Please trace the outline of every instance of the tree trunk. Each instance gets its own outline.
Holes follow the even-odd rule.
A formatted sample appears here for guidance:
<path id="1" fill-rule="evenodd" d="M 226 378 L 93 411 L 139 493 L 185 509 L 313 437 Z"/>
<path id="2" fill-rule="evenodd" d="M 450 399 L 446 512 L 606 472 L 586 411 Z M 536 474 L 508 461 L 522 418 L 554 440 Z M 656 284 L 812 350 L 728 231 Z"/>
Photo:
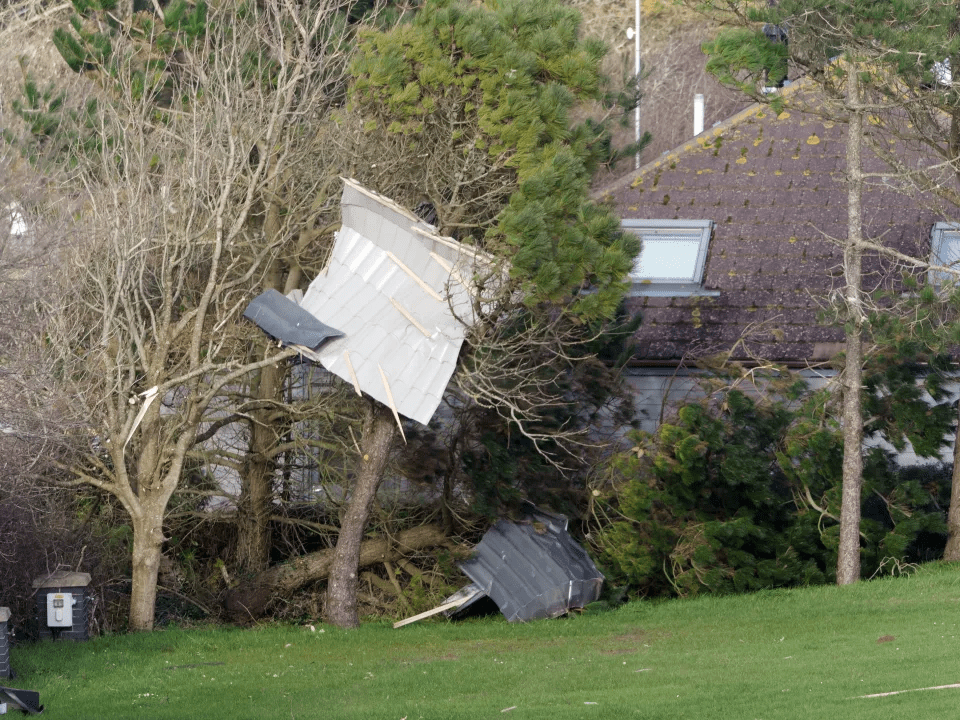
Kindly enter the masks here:
<path id="1" fill-rule="evenodd" d="M 163 542 L 162 524 L 163 512 L 144 510 L 143 514 L 132 517 L 133 535 L 131 602 L 129 616 L 130 629 L 134 631 L 149 631 L 153 629 L 157 588 L 157 580 Z"/>
<path id="2" fill-rule="evenodd" d="M 950 562 L 960 562 L 960 405 L 958 405 L 958 422 L 955 434 L 953 456 L 953 464 L 951 480 L 951 495 L 947 518 L 948 539 L 944 551 L 943 560 Z M 950 138 L 950 157 L 956 160 L 960 155 L 960 116 L 954 111 L 951 115 Z M 960 56 L 954 56 L 950 59 L 956 64 L 951 66 L 960 67 Z M 960 180 L 960 169 L 956 169 L 955 176 Z"/>
<path id="3" fill-rule="evenodd" d="M 947 519 L 948 537 L 943 557 L 944 561 L 953 562 L 960 561 L 960 416 L 958 422 L 954 442 L 952 480 L 951 487 L 951 496 Z"/>
<path id="4" fill-rule="evenodd" d="M 861 408 L 862 362 L 862 250 L 861 246 L 862 222 L 862 209 L 861 205 L 863 185 L 862 154 L 863 112 L 861 108 L 859 78 L 854 64 L 850 62 L 847 79 L 847 103 L 852 108 L 849 121 L 847 142 L 848 208 L 848 235 L 844 250 L 844 258 L 846 317 L 846 355 L 842 379 L 842 417 L 844 448 L 842 471 L 842 494 L 836 583 L 842 585 L 854 583 L 860 578 L 860 539 L 859 535 L 861 506 L 863 422 Z"/>
<path id="5" fill-rule="evenodd" d="M 359 626 L 357 610 L 357 581 L 362 537 L 366 527 L 370 509 L 386 467 L 396 429 L 394 417 L 388 407 L 370 398 L 361 440 L 361 462 L 346 510 L 341 522 L 341 528 L 336 547 L 328 585 L 326 613 L 328 622 L 339 627 L 352 628 Z"/>
<path id="6" fill-rule="evenodd" d="M 237 509 L 237 531 L 236 562 L 240 572 L 246 574 L 256 573 L 268 566 L 272 542 L 270 524 L 273 496 L 274 464 L 271 460 L 251 448 L 244 464 L 240 497 Z"/>
<path id="7" fill-rule="evenodd" d="M 244 573 L 257 573 L 268 566 L 272 544 L 270 519 L 273 509 L 275 474 L 276 467 L 272 452 L 277 443 L 276 430 L 271 416 L 275 411 L 272 402 L 282 402 L 280 395 L 282 389 L 284 373 L 280 367 L 270 365 L 261 370 L 252 394 L 257 400 L 266 401 L 266 406 L 251 411 L 250 434 L 247 454 L 242 468 L 241 493 L 238 505 L 238 529 L 236 559 L 239 570 Z"/>
<path id="8" fill-rule="evenodd" d="M 243 621 L 261 616 L 272 598 L 287 595 L 308 584 L 328 578 L 334 560 L 335 550 L 324 550 L 299 557 L 268 569 L 256 576 L 251 582 L 242 584 L 228 594 L 226 605 L 227 613 L 235 620 Z M 357 569 L 378 563 L 399 561 L 411 552 L 449 544 L 449 538 L 441 527 L 434 525 L 425 525 L 400 532 L 394 537 L 383 537 L 364 541 L 361 545 Z"/>

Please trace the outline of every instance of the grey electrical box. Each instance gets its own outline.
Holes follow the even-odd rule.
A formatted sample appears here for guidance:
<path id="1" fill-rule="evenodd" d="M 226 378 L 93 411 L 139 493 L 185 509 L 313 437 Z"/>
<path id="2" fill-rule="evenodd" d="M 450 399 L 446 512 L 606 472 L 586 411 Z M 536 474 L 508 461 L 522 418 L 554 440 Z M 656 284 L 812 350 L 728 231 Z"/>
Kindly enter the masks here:
<path id="1" fill-rule="evenodd" d="M 5 607 L 0 607 L 0 678 L 9 678 L 12 676 L 10 667 L 9 656 L 9 637 L 8 624 L 10 617 L 10 609 Z"/>
<path id="2" fill-rule="evenodd" d="M 37 613 L 40 638 L 84 640 L 89 639 L 89 619 L 88 615 L 90 602 L 88 587 L 92 577 L 87 573 L 63 571 L 59 571 L 34 580 L 33 585 L 36 590 Z"/>
<path id="3" fill-rule="evenodd" d="M 73 624 L 73 607 L 77 602 L 72 593 L 51 593 L 47 595 L 47 626 L 53 628 L 72 628 Z"/>

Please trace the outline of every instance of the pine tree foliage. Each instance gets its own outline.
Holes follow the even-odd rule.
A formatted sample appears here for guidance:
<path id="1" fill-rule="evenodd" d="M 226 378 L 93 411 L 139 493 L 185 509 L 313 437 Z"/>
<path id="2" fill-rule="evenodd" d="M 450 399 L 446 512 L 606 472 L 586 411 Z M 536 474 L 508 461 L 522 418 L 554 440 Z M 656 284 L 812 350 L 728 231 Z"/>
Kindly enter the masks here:
<path id="1" fill-rule="evenodd" d="M 771 72 L 781 74 L 789 63 L 793 76 L 808 74 L 829 96 L 844 96 L 845 64 L 833 62 L 841 58 L 855 61 L 870 107 L 874 136 L 885 134 L 913 142 L 925 152 L 946 162 L 948 173 L 935 170 L 936 162 L 929 162 L 919 171 L 880 142 L 866 142 L 899 173 L 911 168 L 918 186 L 957 206 L 960 197 L 955 186 L 934 181 L 945 174 L 956 174 L 958 114 L 960 110 L 960 96 L 951 70 L 960 60 L 960 24 L 954 4 L 935 0 L 893 0 L 884 3 L 867 0 L 785 0 L 765 6 L 739 0 L 711 0 L 696 3 L 700 9 L 718 15 L 728 25 L 704 50 L 709 56 L 707 68 L 723 83 L 737 88 L 756 99 L 778 105 L 780 97 L 763 92 Z M 787 42 L 771 42 L 770 28 L 775 28 Z"/>
<path id="2" fill-rule="evenodd" d="M 158 131 L 173 113 L 191 112 L 194 106 L 216 90 L 208 86 L 211 77 L 195 71 L 197 64 L 212 62 L 211 54 L 224 54 L 233 43 L 245 47 L 235 69 L 246 84 L 246 92 L 277 92 L 285 69 L 276 54 L 291 51 L 306 28 L 294 20 L 279 21 L 274 38 L 263 37 L 260 45 L 248 43 L 250 32 L 265 22 L 265 7 L 253 1 L 234 4 L 227 18 L 223 6 L 178 0 L 141 7 L 137 2 L 128 16 L 114 0 L 76 0 L 67 27 L 55 28 L 52 40 L 64 62 L 97 87 L 84 102 L 53 85 L 41 89 L 26 66 L 22 97 L 14 99 L 13 110 L 29 126 L 31 138 L 15 137 L 8 128 L 3 135 L 36 163 L 42 158 L 48 167 L 76 166 L 84 155 L 94 156 L 121 142 L 120 138 L 104 138 L 97 105 L 106 102 L 140 102 L 151 108 Z M 322 20 L 310 29 L 310 41 L 319 55 L 326 46 L 339 58 L 312 80 L 326 85 L 324 100 L 311 109 L 311 120 L 344 101 L 345 84 L 342 75 L 347 56 L 341 54 L 342 38 L 352 34 L 353 3 L 309 3 L 298 9 L 303 18 Z"/>
<path id="3" fill-rule="evenodd" d="M 613 148 L 609 126 L 625 116 L 601 72 L 602 45 L 583 39 L 578 14 L 557 3 L 519 0 L 474 4 L 440 0 L 427 2 L 410 22 L 385 31 L 363 33 L 343 127 L 354 132 L 352 174 L 370 187 L 411 207 L 428 207 L 439 232 L 478 246 L 498 259 L 498 268 L 489 275 L 477 272 L 478 302 L 449 392 L 455 395 L 463 434 L 455 440 L 456 463 L 444 483 L 465 475 L 475 483 L 477 508 L 488 513 L 526 491 L 538 493 L 589 455 L 583 432 L 600 400 L 583 398 L 599 386 L 613 387 L 612 374 L 602 382 L 586 381 L 593 367 L 591 342 L 609 329 L 626 287 L 624 282 L 638 249 L 633 239 L 620 233 L 619 220 L 610 208 L 594 205 L 588 198 L 593 171 L 624 156 Z M 533 452 L 545 459 L 543 474 L 526 458 Z"/>
<path id="4" fill-rule="evenodd" d="M 810 72 L 825 73 L 832 60 L 843 54 L 869 59 L 872 65 L 866 72 L 891 71 L 901 81 L 912 87 L 927 86 L 931 90 L 943 77 L 941 64 L 960 50 L 956 7 L 949 3 L 932 0 L 891 0 L 887 3 L 868 0 L 786 0 L 765 4 L 736 0 L 694 2 L 699 9 L 720 18 L 727 26 L 705 49 L 710 58 L 710 68 L 722 80 L 755 91 L 771 65 L 787 59 Z M 778 27 L 786 36 L 787 43 L 771 42 L 771 35 L 763 31 Z M 948 85 L 941 84 L 939 92 L 952 95 Z"/>
<path id="5" fill-rule="evenodd" d="M 423 173 L 409 175 L 406 187 L 394 187 L 391 195 L 412 198 L 425 193 L 438 211 L 440 229 L 510 258 L 511 270 L 529 306 L 545 303 L 564 307 L 586 320 L 610 317 L 616 309 L 637 247 L 619 232 L 619 222 L 612 212 L 587 202 L 590 178 L 599 165 L 612 163 L 625 154 L 612 151 L 607 121 L 576 122 L 574 117 L 590 103 L 599 108 L 610 102 L 600 67 L 605 48 L 581 37 L 578 13 L 555 2 L 538 3 L 512 0 L 488 6 L 468 5 L 443 0 L 428 3 L 412 22 L 384 33 L 367 33 L 353 67 L 352 105 L 364 119 L 366 133 L 397 136 L 407 148 L 425 158 Z"/>
<path id="6" fill-rule="evenodd" d="M 126 18 L 115 0 L 73 0 L 74 13 L 69 20 L 70 28 L 57 28 L 53 34 L 53 42 L 66 63 L 75 72 L 94 72 L 107 84 L 111 77 L 115 83 L 124 75 L 132 78 L 135 92 L 157 97 L 165 91 L 170 92 L 176 82 L 172 74 L 177 52 L 190 52 L 206 32 L 208 7 L 205 2 L 189 3 L 184 0 L 175 0 L 162 8 L 159 17 L 155 8 L 136 12 Z M 123 36 L 134 38 L 137 42 L 132 48 L 122 39 L 122 52 L 115 52 L 115 43 Z M 132 50 L 134 70 L 130 70 Z"/>

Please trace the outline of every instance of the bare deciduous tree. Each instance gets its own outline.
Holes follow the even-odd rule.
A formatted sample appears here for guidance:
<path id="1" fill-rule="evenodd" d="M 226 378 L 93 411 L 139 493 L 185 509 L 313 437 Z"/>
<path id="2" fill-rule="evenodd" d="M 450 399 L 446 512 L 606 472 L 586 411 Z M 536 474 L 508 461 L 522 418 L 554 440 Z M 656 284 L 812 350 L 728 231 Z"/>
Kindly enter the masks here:
<path id="1" fill-rule="evenodd" d="M 96 562 L 97 551 L 83 552 L 89 535 L 79 527 L 77 507 L 69 493 L 51 488 L 47 480 L 57 464 L 71 459 L 73 450 L 63 438 L 79 427 L 78 418 L 55 392 L 54 368 L 48 366 L 34 341 L 42 322 L 39 311 L 57 268 L 62 232 L 40 214 L 45 197 L 43 181 L 11 146 L 0 145 L 0 604 L 13 608 L 14 622 L 20 624 L 34 615 L 32 579 L 62 568 L 78 569 L 77 564 Z M 0 126 L 15 119 L 0 105 Z M 0 24 L 17 20 L 8 8 L 0 16 Z"/>
<path id="2" fill-rule="evenodd" d="M 152 628 L 165 513 L 188 463 L 203 461 L 202 431 L 224 418 L 222 398 L 259 373 L 257 402 L 247 410 L 254 419 L 249 453 L 262 457 L 266 451 L 256 432 L 271 425 L 270 413 L 280 405 L 284 361 L 296 352 L 258 342 L 250 348 L 250 333 L 235 331 L 247 302 L 263 286 L 293 289 L 300 283 L 301 263 L 322 244 L 330 224 L 328 199 L 333 177 L 321 122 L 338 97 L 346 54 L 345 5 L 335 2 L 300 7 L 276 0 L 239 19 L 231 5 L 210 8 L 206 31 L 168 61 L 167 72 L 144 90 L 143 78 L 121 49 L 134 46 L 143 36 L 119 34 L 114 70 L 99 77 L 103 95 L 85 150 L 76 154 L 75 166 L 61 169 L 62 192 L 76 197 L 81 209 L 73 223 L 78 245 L 66 263 L 47 309 L 50 359 L 61 371 L 63 389 L 82 410 L 95 434 L 83 459 L 70 467 L 77 484 L 91 484 L 115 495 L 130 515 L 133 532 L 133 582 L 129 625 L 138 631 Z M 262 528 L 275 477 L 268 462 L 261 472 L 248 471 L 246 500 L 254 524 Z M 262 539 L 256 539 L 248 554 L 263 557 Z"/>

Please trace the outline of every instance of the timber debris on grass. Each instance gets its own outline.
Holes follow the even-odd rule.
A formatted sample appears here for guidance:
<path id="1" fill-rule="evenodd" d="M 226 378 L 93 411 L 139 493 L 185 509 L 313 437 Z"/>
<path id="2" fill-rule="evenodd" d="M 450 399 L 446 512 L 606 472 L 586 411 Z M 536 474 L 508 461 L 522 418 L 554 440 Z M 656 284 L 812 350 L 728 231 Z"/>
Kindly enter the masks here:
<path id="1" fill-rule="evenodd" d="M 875 698 L 893 696 L 906 693 L 932 690 L 953 689 L 960 689 L 960 683 L 943 685 L 894 691 L 857 696 L 857 699 Z"/>
<path id="2" fill-rule="evenodd" d="M 278 597 L 286 597 L 309 583 L 327 579 L 333 560 L 333 550 L 328 549 L 293 558 L 283 563 L 271 567 L 229 591 L 225 602 L 228 615 L 236 621 L 246 621 L 258 618 L 265 614 L 271 601 Z M 450 545 L 451 541 L 440 526 L 429 524 L 405 530 L 390 538 L 382 537 L 366 540 L 361 545 L 359 567 L 363 568 L 377 563 L 397 561 L 412 552 Z"/>

